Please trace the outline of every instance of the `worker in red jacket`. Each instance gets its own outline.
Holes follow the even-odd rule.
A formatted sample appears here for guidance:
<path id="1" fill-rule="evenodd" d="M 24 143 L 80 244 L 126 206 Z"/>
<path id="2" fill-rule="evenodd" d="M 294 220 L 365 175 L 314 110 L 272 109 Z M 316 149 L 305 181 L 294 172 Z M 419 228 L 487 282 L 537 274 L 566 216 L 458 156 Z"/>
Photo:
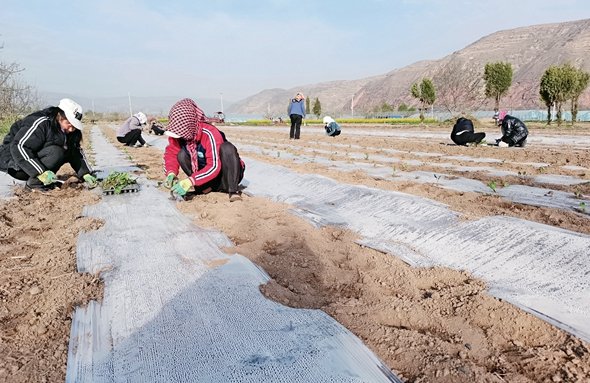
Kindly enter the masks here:
<path id="1" fill-rule="evenodd" d="M 211 191 L 220 191 L 230 193 L 230 198 L 235 194 L 240 194 L 239 182 L 243 179 L 245 167 L 244 163 L 240 158 L 235 146 L 226 140 L 225 135 L 214 126 L 206 122 L 206 116 L 193 100 L 187 98 L 179 101 L 171 108 L 169 115 L 169 124 L 165 133 L 170 138 L 164 153 L 164 165 L 166 177 L 164 186 L 171 189 L 176 195 L 183 196 L 193 188 L 196 193 L 207 193 Z M 180 167 L 188 178 L 176 183 Z"/>

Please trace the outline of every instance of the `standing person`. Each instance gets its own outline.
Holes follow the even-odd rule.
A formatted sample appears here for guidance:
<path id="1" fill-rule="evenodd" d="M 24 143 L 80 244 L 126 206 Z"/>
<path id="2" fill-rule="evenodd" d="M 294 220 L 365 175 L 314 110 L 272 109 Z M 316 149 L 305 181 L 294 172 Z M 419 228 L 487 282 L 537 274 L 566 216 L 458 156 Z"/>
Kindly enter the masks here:
<path id="1" fill-rule="evenodd" d="M 305 118 L 305 99 L 304 95 L 300 92 L 298 92 L 295 97 L 296 98 L 291 99 L 288 109 L 288 114 L 290 118 L 291 122 L 290 135 L 290 139 L 300 139 L 300 129 L 302 122 L 303 118 Z"/>
<path id="2" fill-rule="evenodd" d="M 341 129 L 338 123 L 333 119 L 329 116 L 325 116 L 323 119 L 324 127 L 327 135 L 333 137 L 337 136 L 341 133 Z"/>
<path id="3" fill-rule="evenodd" d="M 164 165 L 166 178 L 164 186 L 171 189 L 176 194 L 182 197 L 192 188 L 198 193 L 207 193 L 211 191 L 221 191 L 229 193 L 230 198 L 235 194 L 240 195 L 239 184 L 243 177 L 245 168 L 244 162 L 240 158 L 235 146 L 226 140 L 225 135 L 214 126 L 206 122 L 205 114 L 196 104 L 193 100 L 187 98 L 179 101 L 171 108 L 169 115 L 169 123 L 165 134 L 169 136 L 168 143 L 164 152 Z M 179 171 L 179 166 L 189 178 L 176 182 Z"/>
<path id="4" fill-rule="evenodd" d="M 496 140 L 499 147 L 524 147 L 528 136 L 528 130 L 523 122 L 517 118 L 509 115 L 504 111 L 500 111 L 497 122 L 499 127 L 501 126 L 502 137 Z"/>
<path id="5" fill-rule="evenodd" d="M 5 137 L 0 148 L 0 169 L 16 179 L 26 181 L 26 188 L 45 191 L 59 186 L 56 173 L 66 162 L 70 164 L 76 173 L 78 178 L 85 181 L 89 187 L 97 187 L 97 180 L 91 173 L 91 168 L 87 161 L 81 148 L 82 134 L 82 107 L 72 99 L 61 99 L 57 107 L 50 107 L 33 113 L 14 123 Z"/>
<path id="6" fill-rule="evenodd" d="M 476 133 L 475 134 L 474 129 L 473 122 L 469 119 L 463 117 L 459 117 L 456 122 L 451 133 L 450 137 L 453 142 L 458 145 L 466 145 L 469 143 L 479 143 L 485 138 L 486 134 L 482 132 Z"/>
<path id="7" fill-rule="evenodd" d="M 117 140 L 122 143 L 126 146 L 144 147 L 149 146 L 145 141 L 142 136 L 142 129 L 147 123 L 147 118 L 145 114 L 140 111 L 127 119 L 119 128 L 117 132 Z"/>

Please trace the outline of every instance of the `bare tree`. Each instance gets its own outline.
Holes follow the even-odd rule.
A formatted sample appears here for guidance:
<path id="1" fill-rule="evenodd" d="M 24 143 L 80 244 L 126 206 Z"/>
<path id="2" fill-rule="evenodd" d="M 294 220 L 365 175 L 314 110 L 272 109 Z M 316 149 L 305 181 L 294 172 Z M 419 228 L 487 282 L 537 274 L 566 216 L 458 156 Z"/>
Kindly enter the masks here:
<path id="1" fill-rule="evenodd" d="M 34 88 L 23 83 L 20 79 L 19 75 L 24 70 L 18 63 L 10 63 L 0 62 L 0 120 L 15 116 L 21 115 L 31 111 L 38 103 L 38 97 Z"/>
<path id="2" fill-rule="evenodd" d="M 482 75 L 477 70 L 477 68 L 465 65 L 460 60 L 452 59 L 434 76 L 434 80 L 437 85 L 438 97 L 438 104 L 452 115 L 467 113 L 474 110 L 480 109 L 485 102 L 485 98 L 482 91 L 483 87 Z"/>

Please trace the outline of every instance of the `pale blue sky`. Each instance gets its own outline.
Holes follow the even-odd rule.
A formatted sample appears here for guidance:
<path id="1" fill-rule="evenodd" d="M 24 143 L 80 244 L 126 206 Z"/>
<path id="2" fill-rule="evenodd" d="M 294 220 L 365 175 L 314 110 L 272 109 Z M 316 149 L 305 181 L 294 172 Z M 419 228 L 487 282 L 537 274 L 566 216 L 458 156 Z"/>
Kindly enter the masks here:
<path id="1" fill-rule="evenodd" d="M 268 88 L 285 88 L 325 81 L 361 78 L 385 73 L 423 59 L 439 59 L 495 31 L 529 25 L 590 18 L 590 1 L 586 0 L 447 0 L 350 0 L 262 0 L 258 1 L 236 0 L 182 1 L 128 0 L 60 1 L 2 0 L 0 23 L 0 61 L 19 62 L 25 69 L 21 78 L 39 90 L 91 97 L 126 96 L 128 91 L 135 96 L 158 96 L 218 98 L 222 92 L 224 99 L 235 101 Z"/>

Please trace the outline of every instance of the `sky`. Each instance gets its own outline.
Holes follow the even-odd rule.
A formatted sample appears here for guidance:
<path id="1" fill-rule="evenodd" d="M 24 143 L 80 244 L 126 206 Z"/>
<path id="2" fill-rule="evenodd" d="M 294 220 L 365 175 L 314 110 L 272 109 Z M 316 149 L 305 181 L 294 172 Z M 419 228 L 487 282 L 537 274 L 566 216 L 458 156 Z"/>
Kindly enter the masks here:
<path id="1" fill-rule="evenodd" d="M 0 63 L 18 63 L 24 70 L 20 76 L 23 81 L 41 91 L 92 97 L 142 96 L 213 98 L 237 101 L 269 88 L 289 88 L 326 81 L 358 79 L 386 73 L 421 60 L 441 58 L 493 32 L 525 26 L 590 18 L 590 0 L 361 0 L 206 0 L 95 0 L 61 1 L 2 0 L 0 16 Z"/>

